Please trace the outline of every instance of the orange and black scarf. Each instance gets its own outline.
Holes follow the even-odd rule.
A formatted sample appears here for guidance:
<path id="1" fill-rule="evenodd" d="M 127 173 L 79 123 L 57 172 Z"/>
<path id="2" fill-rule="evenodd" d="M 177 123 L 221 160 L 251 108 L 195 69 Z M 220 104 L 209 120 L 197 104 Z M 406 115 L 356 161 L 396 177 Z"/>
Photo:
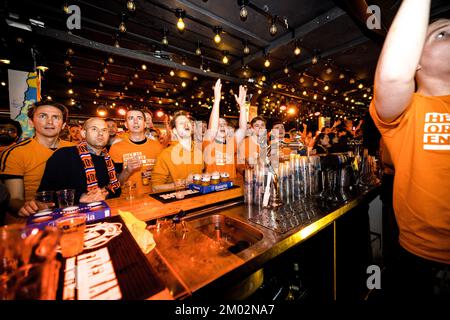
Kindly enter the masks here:
<path id="1" fill-rule="evenodd" d="M 84 167 L 87 183 L 87 191 L 95 190 L 98 186 L 98 183 L 96 173 L 90 152 L 89 151 L 86 142 L 82 142 L 76 146 L 77 148 Z M 116 189 L 120 188 L 120 182 L 118 181 L 113 163 L 105 147 L 102 151 L 107 167 L 109 179 L 109 184 L 106 188 L 115 194 Z"/>

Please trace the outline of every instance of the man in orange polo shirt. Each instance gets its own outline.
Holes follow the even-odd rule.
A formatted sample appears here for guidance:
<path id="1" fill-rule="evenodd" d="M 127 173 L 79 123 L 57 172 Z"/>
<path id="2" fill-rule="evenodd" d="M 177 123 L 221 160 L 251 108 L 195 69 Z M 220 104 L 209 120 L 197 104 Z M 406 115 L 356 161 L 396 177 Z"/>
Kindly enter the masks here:
<path id="1" fill-rule="evenodd" d="M 125 168 L 130 165 L 134 167 L 137 163 L 141 166 L 140 170 L 132 170 L 131 176 L 125 175 L 121 175 L 120 183 L 123 183 L 128 180 L 132 183 L 136 183 L 136 189 L 138 193 L 148 193 L 152 192 L 152 171 L 157 157 L 163 149 L 161 145 L 158 141 L 148 139 L 145 135 L 146 124 L 144 112 L 138 109 L 127 110 L 125 117 L 125 125 L 129 132 L 128 137 L 119 142 L 113 144 L 110 149 L 110 154 L 112 159 L 117 165 L 121 165 Z"/>
<path id="2" fill-rule="evenodd" d="M 59 148 L 72 145 L 72 143 L 57 138 L 67 122 L 68 116 L 68 111 L 66 107 L 60 103 L 44 101 L 36 103 L 28 110 L 29 123 L 35 130 L 35 136 L 14 145 L 4 151 L 1 156 L 0 169 L 0 177 L 4 182 L 10 194 L 9 207 L 9 212 L 24 217 L 28 216 L 38 210 L 47 208 L 46 204 L 34 201 L 35 195 L 41 181 L 48 158 Z"/>
<path id="3" fill-rule="evenodd" d="M 399 241 L 402 248 L 394 273 L 393 297 L 414 298 L 450 298 L 450 144 L 450 19 L 442 19 L 429 24 L 430 0 L 404 0 L 391 26 L 378 62 L 375 78 L 374 99 L 370 107 L 370 113 L 381 133 L 386 146 L 391 156 L 395 169 L 393 205 L 400 232 Z M 415 93 L 415 80 L 417 84 Z"/>
<path id="4" fill-rule="evenodd" d="M 236 101 L 240 109 L 239 127 L 234 134 L 230 134 L 230 129 L 226 120 L 219 117 L 220 110 L 221 90 L 221 82 L 218 78 L 214 88 L 214 102 L 209 122 L 209 128 L 205 135 L 203 144 L 204 150 L 204 159 L 206 166 L 206 172 L 210 173 L 217 172 L 227 172 L 230 178 L 236 178 L 236 157 L 237 147 L 243 141 L 247 127 L 245 101 L 247 89 L 243 86 L 239 87 L 239 97 L 235 95 Z"/>

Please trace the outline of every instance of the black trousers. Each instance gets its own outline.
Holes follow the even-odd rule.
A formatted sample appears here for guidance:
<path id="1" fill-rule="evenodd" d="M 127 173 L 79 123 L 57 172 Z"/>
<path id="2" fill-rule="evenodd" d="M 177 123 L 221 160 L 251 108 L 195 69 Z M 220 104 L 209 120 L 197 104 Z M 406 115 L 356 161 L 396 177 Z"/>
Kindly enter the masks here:
<path id="1" fill-rule="evenodd" d="M 398 258 L 391 267 L 386 269 L 381 280 L 381 285 L 384 299 L 388 301 L 396 301 L 400 300 L 407 301 L 415 301 L 446 302 L 450 301 L 450 264 L 444 264 L 424 259 L 415 255 L 400 247 Z"/>

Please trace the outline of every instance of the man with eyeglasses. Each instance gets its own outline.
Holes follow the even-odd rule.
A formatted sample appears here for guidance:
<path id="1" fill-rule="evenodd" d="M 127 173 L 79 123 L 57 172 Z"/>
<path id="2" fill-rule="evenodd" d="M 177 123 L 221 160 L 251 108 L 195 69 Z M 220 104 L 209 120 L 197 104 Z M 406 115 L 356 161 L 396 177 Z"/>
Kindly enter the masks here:
<path id="1" fill-rule="evenodd" d="M 129 109 L 125 116 L 125 125 L 128 130 L 128 137 L 121 141 L 112 145 L 110 149 L 111 156 L 114 162 L 126 169 L 130 166 L 140 168 L 135 170 L 128 177 L 125 172 L 122 182 L 128 180 L 132 183 L 136 183 L 136 189 L 137 193 L 148 193 L 152 192 L 152 173 L 157 157 L 163 149 L 159 141 L 151 140 L 145 136 L 146 125 L 144 111 L 137 109 Z"/>
<path id="2" fill-rule="evenodd" d="M 33 200 L 43 174 L 46 162 L 51 155 L 59 148 L 72 145 L 70 142 L 64 141 L 59 139 L 59 134 L 66 124 L 68 117 L 68 110 L 63 104 L 45 101 L 36 103 L 28 110 L 29 123 L 35 130 L 35 136 L 14 145 L 4 150 L 0 159 L 0 178 L 5 184 L 10 194 L 9 207 L 8 213 L 21 217 L 28 216 L 31 212 L 25 208 L 28 202 Z M 7 222 L 15 222 L 9 218 Z"/>
<path id="3" fill-rule="evenodd" d="M 21 126 L 19 122 L 8 118 L 9 119 L 0 119 L 0 153 L 4 151 L 7 148 L 18 142 L 22 134 L 22 130 Z"/>
<path id="4" fill-rule="evenodd" d="M 61 149 L 56 152 L 48 159 L 44 174 L 40 185 L 38 191 L 54 191 L 66 189 L 75 189 L 75 202 L 90 202 L 99 201 L 120 196 L 120 185 L 119 181 L 121 177 L 130 175 L 133 171 L 139 168 L 131 166 L 122 172 L 114 163 L 105 148 L 109 137 L 109 133 L 108 126 L 104 120 L 99 118 L 90 118 L 84 123 L 81 132 L 82 142 L 75 146 Z M 118 176 L 118 171 L 121 172 Z"/>

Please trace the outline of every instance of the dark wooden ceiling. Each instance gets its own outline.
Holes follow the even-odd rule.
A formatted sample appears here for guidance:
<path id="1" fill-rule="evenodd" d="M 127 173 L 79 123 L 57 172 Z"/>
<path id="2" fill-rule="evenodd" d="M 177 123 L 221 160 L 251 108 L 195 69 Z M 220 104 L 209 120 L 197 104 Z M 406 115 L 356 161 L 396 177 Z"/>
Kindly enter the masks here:
<path id="1" fill-rule="evenodd" d="M 184 108 L 198 117 L 208 117 L 213 94 L 212 85 L 218 76 L 225 79 L 222 114 L 237 115 L 233 94 L 240 82 L 249 85 L 253 105 L 258 105 L 259 112 L 268 117 L 282 117 L 289 121 L 303 120 L 319 110 L 324 114 L 357 117 L 367 110 L 372 92 L 372 81 L 383 38 L 400 2 L 392 0 L 365 1 L 361 0 L 250 0 L 248 6 L 248 17 L 244 22 L 239 15 L 238 0 L 134 0 L 136 11 L 127 11 L 127 1 L 115 0 L 80 1 L 49 1 L 16 0 L 3 2 L 1 14 L 1 44 L 12 56 L 12 65 L 1 65 L 0 81 L 6 81 L 7 68 L 30 70 L 33 64 L 29 48 L 34 47 L 47 62 L 49 69 L 44 73 L 42 87 L 43 98 L 49 96 L 70 106 L 72 115 L 95 115 L 98 105 L 107 105 L 111 116 L 116 118 L 119 107 L 135 105 L 153 110 L 171 110 Z M 382 10 L 382 30 L 367 30 L 364 10 L 368 4 L 378 4 Z M 81 10 L 81 29 L 67 33 L 66 21 L 69 16 L 63 10 L 64 4 L 77 4 Z M 33 27 L 31 32 L 6 25 L 5 18 L 29 25 L 29 18 L 44 22 L 45 28 Z M 450 11 L 446 0 L 433 2 L 432 16 L 447 15 Z M 185 10 L 185 30 L 181 33 L 177 28 L 176 8 Z M 0 108 L 8 109 L 7 86 L 0 88 Z M 300 113 L 295 117 L 289 117 L 282 105 L 295 105 Z M 220 45 L 213 41 L 215 26 L 222 28 Z M 278 30 L 275 35 L 270 35 L 269 28 L 273 18 Z M 127 30 L 124 34 L 117 29 L 123 19 Z M 296 40 L 302 50 L 300 55 L 294 54 Z M 230 63 L 223 64 L 222 59 L 226 51 Z M 249 55 L 242 52 L 246 42 L 250 50 Z M 271 62 L 269 68 L 263 65 L 267 56 Z M 164 33 L 169 43 L 167 47 L 162 44 Z M 116 39 L 122 49 L 115 50 Z M 201 56 L 195 53 L 200 46 Z M 144 62 L 148 69 L 141 70 Z M 67 93 L 72 87 L 74 94 Z M 313 57 L 319 58 L 312 64 Z M 68 54 L 69 47 L 74 54 Z M 176 75 L 169 75 L 172 69 Z"/>

